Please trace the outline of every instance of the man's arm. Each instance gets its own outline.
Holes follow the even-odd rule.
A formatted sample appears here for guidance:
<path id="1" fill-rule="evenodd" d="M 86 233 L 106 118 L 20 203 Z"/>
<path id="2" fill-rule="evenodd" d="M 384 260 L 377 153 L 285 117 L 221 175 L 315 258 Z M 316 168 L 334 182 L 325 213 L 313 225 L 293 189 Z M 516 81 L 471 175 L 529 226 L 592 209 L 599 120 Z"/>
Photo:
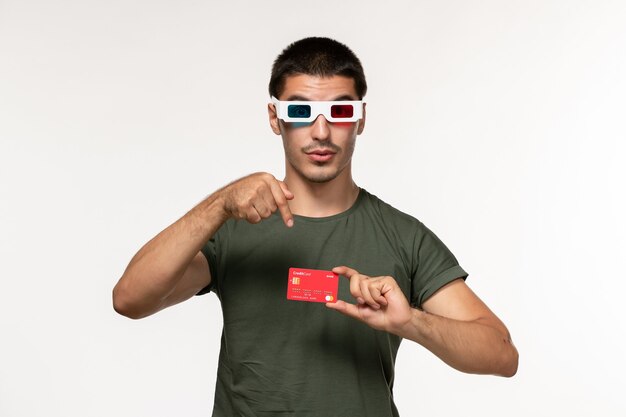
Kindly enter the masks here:
<path id="1" fill-rule="evenodd" d="M 343 301 L 325 304 L 330 308 L 337 310 L 349 316 L 364 322 L 373 328 L 389 332 L 421 344 L 455 369 L 468 373 L 491 374 L 509 377 L 516 373 L 518 364 L 518 353 L 505 326 L 495 315 L 471 290 L 462 279 L 455 280 L 443 287 L 422 304 L 423 310 L 411 308 L 401 289 L 392 277 L 369 277 L 343 265 L 332 270 L 350 279 L 350 292 L 357 300 L 357 306 Z"/>
<path id="2" fill-rule="evenodd" d="M 196 206 L 180 219 L 168 227 L 143 246 L 132 259 L 113 291 L 113 304 L 116 311 L 125 316 L 136 319 L 145 317 L 190 298 L 211 282 L 211 278 L 207 260 L 200 250 L 228 218 L 244 219 L 256 224 L 279 209 L 285 223 L 290 227 L 293 223 L 293 218 L 286 200 L 294 197 L 285 184 L 266 173 L 256 173 L 236 181 L 217 191 Z"/>
<path id="3" fill-rule="evenodd" d="M 412 309 L 412 318 L 400 332 L 403 337 L 421 344 L 434 353 L 450 366 L 467 373 L 486 373 L 509 377 L 516 375 L 518 364 L 518 354 L 507 328 L 502 322 L 474 293 L 461 278 L 444 286 L 422 304 L 423 310 Z"/>

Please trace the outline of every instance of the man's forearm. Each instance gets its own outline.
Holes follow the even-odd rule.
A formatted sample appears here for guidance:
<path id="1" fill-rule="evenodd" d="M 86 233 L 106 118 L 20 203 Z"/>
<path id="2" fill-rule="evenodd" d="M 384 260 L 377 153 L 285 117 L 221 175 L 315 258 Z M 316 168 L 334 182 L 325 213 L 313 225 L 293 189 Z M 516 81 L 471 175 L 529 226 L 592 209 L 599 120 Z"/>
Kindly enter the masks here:
<path id="1" fill-rule="evenodd" d="M 114 302 L 122 310 L 128 311 L 131 315 L 139 317 L 147 315 L 157 310 L 163 301 L 174 289 L 185 272 L 190 263 L 206 242 L 219 228 L 227 218 L 223 210 L 223 206 L 218 193 L 214 193 L 196 206 L 181 218 L 161 232 L 142 247 L 132 259 L 114 290 Z"/>
<path id="2" fill-rule="evenodd" d="M 293 226 L 293 216 L 289 209 L 288 200 L 295 198 L 285 184 L 268 173 L 260 172 L 249 175 L 231 183 L 212 194 L 177 221 L 168 227 L 143 246 L 132 259 L 122 277 L 113 290 L 114 309 L 127 317 L 141 318 L 191 297 L 211 280 L 210 273 L 205 259 L 199 252 L 203 246 L 229 218 L 257 223 L 271 216 L 278 209 L 287 227 Z"/>
<path id="3" fill-rule="evenodd" d="M 412 340 L 422 345 L 452 367 L 463 372 L 481 374 L 491 374 L 509 377 L 517 373 L 518 353 L 507 332 L 499 329 L 492 325 L 483 323 L 480 319 L 472 321 L 463 321 L 446 318 L 412 308 L 412 319 L 401 329 L 394 333 L 406 339 Z"/>

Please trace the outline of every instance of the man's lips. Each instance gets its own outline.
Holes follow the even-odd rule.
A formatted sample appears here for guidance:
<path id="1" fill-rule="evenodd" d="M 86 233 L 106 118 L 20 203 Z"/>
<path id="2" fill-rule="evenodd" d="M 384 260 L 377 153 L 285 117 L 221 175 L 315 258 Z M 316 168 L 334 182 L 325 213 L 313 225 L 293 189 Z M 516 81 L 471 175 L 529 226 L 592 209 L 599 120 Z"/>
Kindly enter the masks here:
<path id="1" fill-rule="evenodd" d="M 335 154 L 336 152 L 329 150 L 313 150 L 315 151 L 310 151 L 306 153 L 309 154 L 325 155 L 329 154 Z"/>
<path id="2" fill-rule="evenodd" d="M 336 152 L 329 150 L 315 150 L 307 152 L 306 153 L 311 160 L 318 162 L 324 162 L 329 160 L 334 156 Z"/>

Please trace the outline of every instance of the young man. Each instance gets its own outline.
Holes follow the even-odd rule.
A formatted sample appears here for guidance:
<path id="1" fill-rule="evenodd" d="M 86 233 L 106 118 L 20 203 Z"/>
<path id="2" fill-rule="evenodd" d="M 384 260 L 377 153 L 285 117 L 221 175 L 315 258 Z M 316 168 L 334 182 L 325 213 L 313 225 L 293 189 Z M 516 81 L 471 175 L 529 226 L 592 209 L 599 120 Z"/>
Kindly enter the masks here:
<path id="1" fill-rule="evenodd" d="M 453 367 L 464 372 L 514 376 L 519 357 L 505 326 L 465 284 L 467 275 L 444 244 L 418 220 L 391 207 L 353 182 L 350 164 L 357 136 L 364 130 L 366 82 L 359 59 L 346 46 L 328 38 L 307 38 L 289 45 L 275 61 L 270 84 L 269 123 L 275 134 L 282 136 L 287 171 L 283 182 L 268 173 L 254 173 L 219 189 L 150 241 L 135 255 L 113 291 L 114 310 L 130 318 L 141 318 L 200 294 L 213 290 L 221 301 L 224 324 L 213 415 L 370 416 L 398 416 L 392 395 L 395 356 L 402 338 L 418 342 Z M 289 268 L 330 270 L 340 275 L 338 299 L 324 304 L 286 299 Z"/>

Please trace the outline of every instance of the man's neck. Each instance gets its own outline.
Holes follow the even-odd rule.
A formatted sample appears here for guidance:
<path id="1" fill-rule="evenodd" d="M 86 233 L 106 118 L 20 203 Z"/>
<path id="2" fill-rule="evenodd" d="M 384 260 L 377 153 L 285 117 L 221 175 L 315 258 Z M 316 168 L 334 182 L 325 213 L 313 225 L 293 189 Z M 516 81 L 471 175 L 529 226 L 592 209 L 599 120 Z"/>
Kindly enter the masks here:
<path id="1" fill-rule="evenodd" d="M 290 209 L 293 214 L 309 217 L 326 217 L 341 213 L 349 209 L 355 202 L 359 193 L 359 188 L 352 179 L 349 169 L 347 170 L 334 179 L 324 183 L 315 183 L 308 181 L 296 174 L 292 175 L 287 175 L 284 180 L 289 189 L 294 195 L 294 199 L 288 202 Z"/>

